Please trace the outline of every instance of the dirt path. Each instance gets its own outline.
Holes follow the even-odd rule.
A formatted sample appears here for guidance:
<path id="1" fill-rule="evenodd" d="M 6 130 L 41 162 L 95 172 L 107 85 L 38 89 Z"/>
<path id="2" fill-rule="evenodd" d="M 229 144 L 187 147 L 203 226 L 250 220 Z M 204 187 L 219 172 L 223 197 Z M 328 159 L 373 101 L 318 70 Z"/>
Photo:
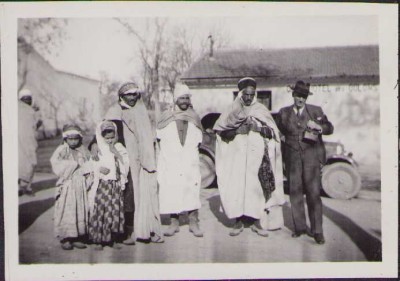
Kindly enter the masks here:
<path id="1" fill-rule="evenodd" d="M 278 231 L 271 232 L 268 238 L 257 236 L 247 227 L 240 236 L 234 237 L 229 237 L 229 227 L 233 223 L 220 211 L 220 201 L 217 189 L 211 189 L 203 190 L 201 195 L 202 207 L 200 211 L 200 223 L 206 235 L 202 238 L 195 238 L 188 230 L 187 220 L 181 218 L 181 231 L 171 238 L 165 238 L 164 244 L 150 244 L 138 243 L 134 246 L 124 246 L 120 251 L 106 247 L 102 252 L 95 251 L 92 247 L 83 250 L 63 251 L 53 236 L 53 187 L 43 188 L 43 184 L 51 184 L 51 179 L 42 176 L 42 184 L 37 186 L 39 190 L 35 197 L 20 196 L 20 263 L 174 263 L 279 262 L 345 261 L 355 261 L 376 260 L 380 258 L 381 236 L 380 193 L 376 191 L 362 191 L 360 198 L 345 201 L 323 198 L 324 210 L 324 229 L 327 242 L 324 246 L 316 245 L 310 237 L 291 238 L 292 227 L 289 203 L 284 206 L 285 227 Z"/>

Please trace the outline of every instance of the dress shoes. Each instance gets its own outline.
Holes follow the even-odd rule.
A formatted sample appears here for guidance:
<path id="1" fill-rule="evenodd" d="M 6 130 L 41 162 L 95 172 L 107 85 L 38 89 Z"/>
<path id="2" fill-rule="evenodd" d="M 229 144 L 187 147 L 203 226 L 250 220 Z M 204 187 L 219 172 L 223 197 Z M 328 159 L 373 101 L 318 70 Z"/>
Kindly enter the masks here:
<path id="1" fill-rule="evenodd" d="M 301 237 L 300 236 L 305 234 L 310 237 L 314 237 L 314 234 L 308 229 L 306 230 L 300 231 L 296 231 L 292 233 L 292 237 L 295 238 Z"/>
<path id="2" fill-rule="evenodd" d="M 318 233 L 314 234 L 314 239 L 316 243 L 321 245 L 324 244 L 325 244 L 325 242 L 324 235 L 321 233 Z"/>

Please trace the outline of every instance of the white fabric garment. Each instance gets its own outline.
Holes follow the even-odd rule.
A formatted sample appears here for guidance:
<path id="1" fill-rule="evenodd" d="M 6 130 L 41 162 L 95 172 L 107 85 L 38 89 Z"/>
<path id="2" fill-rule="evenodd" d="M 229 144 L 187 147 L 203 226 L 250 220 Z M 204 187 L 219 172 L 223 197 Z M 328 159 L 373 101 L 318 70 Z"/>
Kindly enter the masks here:
<path id="1" fill-rule="evenodd" d="M 190 122 L 188 124 L 187 134 L 185 143 L 182 147 L 179 137 L 176 122 L 171 122 L 165 128 L 157 130 L 157 138 L 160 139 L 160 151 L 158 159 L 158 176 L 159 188 L 160 214 L 169 214 L 198 209 L 201 207 L 200 197 L 201 179 L 198 146 L 202 141 L 202 131 Z"/>
<path id="2" fill-rule="evenodd" d="M 35 112 L 32 107 L 21 101 L 18 101 L 18 141 L 19 147 L 18 151 L 19 159 L 19 178 L 26 182 L 30 181 L 33 175 L 34 168 L 37 163 L 37 157 L 36 152 L 38 147 L 38 143 L 36 137 L 36 128 L 37 120 Z"/>
<path id="3" fill-rule="evenodd" d="M 104 180 L 116 180 L 117 178 L 116 171 L 116 167 L 115 156 L 110 150 L 110 145 L 106 143 L 106 142 L 101 133 L 101 129 L 100 129 L 102 122 L 100 122 L 96 128 L 96 139 L 99 151 L 99 161 L 97 161 L 98 167 L 102 167 L 106 168 L 110 170 L 110 172 L 106 175 L 99 173 L 99 177 Z M 114 124 L 114 129 L 116 133 L 116 127 Z"/>
<path id="4" fill-rule="evenodd" d="M 235 136 L 234 140 L 227 143 L 221 140 L 220 136 L 217 134 L 216 153 L 216 172 L 218 176 L 218 183 L 222 204 L 226 214 L 230 218 L 237 218 L 243 215 L 252 217 L 256 219 L 262 218 L 265 214 L 264 210 L 284 203 L 283 190 L 278 184 L 272 196 L 266 203 L 258 176 L 259 167 L 260 167 L 264 153 L 264 141 L 260 134 L 256 132 L 250 131 L 248 135 L 240 134 Z M 281 173 L 276 173 L 277 168 L 282 168 L 274 165 L 280 161 L 275 161 L 275 145 L 279 145 L 275 139 L 270 139 L 268 145 L 269 155 L 276 182 L 282 182 Z M 259 123 L 255 118 L 251 118 L 256 122 Z"/>
<path id="5" fill-rule="evenodd" d="M 120 174 L 119 175 L 122 189 L 124 189 L 129 171 L 129 158 L 128 153 L 126 149 L 122 144 L 118 142 L 114 144 L 115 148 L 122 157 L 124 161 L 117 160 L 113 153 L 110 151 L 110 147 L 105 141 L 101 134 L 100 127 L 102 123 L 100 123 L 96 129 L 96 139 L 99 151 L 99 161 L 90 160 L 94 171 L 94 182 L 89 192 L 88 196 L 89 206 L 90 210 L 92 210 L 97 189 L 99 185 L 99 180 L 101 179 L 105 181 L 110 180 L 117 180 L 117 176 L 116 161 L 118 161 Z M 106 175 L 100 173 L 100 168 L 102 167 L 109 169 L 111 171 Z M 115 132 L 117 130 L 114 122 Z"/>

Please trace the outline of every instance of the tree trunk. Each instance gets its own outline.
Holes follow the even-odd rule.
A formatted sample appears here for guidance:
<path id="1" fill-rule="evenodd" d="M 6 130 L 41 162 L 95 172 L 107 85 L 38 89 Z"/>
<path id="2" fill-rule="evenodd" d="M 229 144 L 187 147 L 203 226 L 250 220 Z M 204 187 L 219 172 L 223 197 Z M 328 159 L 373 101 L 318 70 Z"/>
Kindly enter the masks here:
<path id="1" fill-rule="evenodd" d="M 155 123 L 156 125 L 159 120 L 159 117 L 161 113 L 160 111 L 159 96 L 159 75 L 158 68 L 156 68 L 154 72 L 153 82 L 154 88 L 153 97 L 154 95 L 154 113 Z"/>

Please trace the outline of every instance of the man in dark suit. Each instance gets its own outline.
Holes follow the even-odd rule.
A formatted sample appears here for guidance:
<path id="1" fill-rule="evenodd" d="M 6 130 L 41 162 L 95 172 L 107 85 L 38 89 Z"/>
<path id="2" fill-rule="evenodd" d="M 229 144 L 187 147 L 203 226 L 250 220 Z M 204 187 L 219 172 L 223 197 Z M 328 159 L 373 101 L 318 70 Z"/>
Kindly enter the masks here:
<path id="1" fill-rule="evenodd" d="M 310 85 L 298 80 L 295 86 L 291 87 L 294 100 L 294 104 L 290 106 L 282 108 L 277 115 L 277 125 L 284 137 L 284 159 L 286 174 L 288 178 L 290 191 L 290 200 L 295 229 L 291 237 L 298 237 L 304 234 L 314 237 L 316 243 L 321 244 L 325 243 L 322 226 L 322 202 L 320 197 L 321 179 L 321 166 L 325 164 L 326 159 L 324 143 L 323 144 L 322 135 L 328 135 L 333 133 L 333 126 L 328 120 L 321 107 L 313 105 L 306 104 L 307 97 L 312 94 L 309 90 Z M 306 193 L 306 199 L 311 227 L 311 231 L 307 229 L 303 194 Z"/>

